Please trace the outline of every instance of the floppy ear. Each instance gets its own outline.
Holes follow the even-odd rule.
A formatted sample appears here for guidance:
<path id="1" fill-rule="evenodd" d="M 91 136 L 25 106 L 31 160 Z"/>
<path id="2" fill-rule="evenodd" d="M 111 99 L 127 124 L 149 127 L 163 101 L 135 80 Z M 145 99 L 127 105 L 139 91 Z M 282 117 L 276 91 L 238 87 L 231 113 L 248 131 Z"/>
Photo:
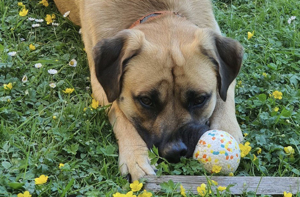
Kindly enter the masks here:
<path id="1" fill-rule="evenodd" d="M 201 45 L 201 51 L 204 55 L 208 56 L 211 62 L 215 64 L 217 72 L 218 86 L 220 96 L 224 102 L 226 101 L 227 95 L 227 91 L 230 85 L 236 77 L 240 69 L 242 64 L 243 52 L 243 48 L 241 44 L 237 41 L 230 38 L 224 37 L 210 30 L 206 29 L 202 29 L 197 32 L 197 35 Z"/>
<path id="2" fill-rule="evenodd" d="M 120 94 L 121 90 L 122 77 L 124 72 L 124 68 L 127 62 L 138 53 L 141 48 L 144 35 L 141 31 L 137 30 L 123 30 L 113 37 L 112 38 L 104 39 L 97 43 L 93 50 L 93 54 L 95 65 L 96 76 L 99 82 L 103 88 L 106 94 L 108 101 L 112 102 L 118 98 Z"/>
<path id="3" fill-rule="evenodd" d="M 219 71 L 218 82 L 219 94 L 223 101 L 226 101 L 227 95 L 227 91 L 230 85 L 239 73 L 242 64 L 243 52 L 243 48 L 241 44 L 237 41 L 230 38 L 225 37 L 218 35 L 215 34 L 214 36 L 218 66 L 218 73 Z"/>

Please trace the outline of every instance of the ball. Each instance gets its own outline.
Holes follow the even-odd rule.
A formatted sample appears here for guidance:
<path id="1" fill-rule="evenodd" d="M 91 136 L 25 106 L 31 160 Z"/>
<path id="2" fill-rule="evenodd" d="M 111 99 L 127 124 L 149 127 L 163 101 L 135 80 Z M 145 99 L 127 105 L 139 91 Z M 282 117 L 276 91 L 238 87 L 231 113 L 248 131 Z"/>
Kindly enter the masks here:
<path id="1" fill-rule="evenodd" d="M 213 173 L 219 173 L 224 175 L 228 175 L 235 172 L 239 165 L 240 161 L 240 151 L 239 146 L 237 142 L 233 136 L 228 133 L 224 131 L 218 130 L 209 130 L 202 135 L 197 144 L 193 156 L 193 158 L 199 161 L 208 172 Z"/>

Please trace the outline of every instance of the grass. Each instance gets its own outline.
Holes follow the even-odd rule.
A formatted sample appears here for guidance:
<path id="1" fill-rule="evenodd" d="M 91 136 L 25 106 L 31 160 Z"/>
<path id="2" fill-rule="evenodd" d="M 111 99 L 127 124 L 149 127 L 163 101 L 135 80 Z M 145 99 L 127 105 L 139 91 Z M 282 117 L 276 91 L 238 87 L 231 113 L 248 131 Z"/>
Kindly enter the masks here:
<path id="1" fill-rule="evenodd" d="M 9 0 L 0 0 L 0 164 L 0 196 L 15 196 L 28 190 L 32 196 L 111 196 L 117 192 L 126 193 L 130 190 L 128 181 L 120 175 L 118 169 L 118 150 L 114 136 L 105 114 L 105 107 L 91 108 L 92 101 L 87 62 L 83 44 L 77 27 L 59 14 L 51 0 L 46 8 L 36 0 L 22 1 L 29 11 L 26 17 L 19 16 L 19 12 L 22 8 L 17 5 L 17 1 Z M 300 100 L 299 82 L 300 78 L 300 51 L 299 14 L 300 4 L 299 0 L 228 0 L 218 1 L 214 0 L 215 15 L 224 34 L 240 41 L 245 49 L 244 65 L 237 79 L 236 98 L 237 116 L 245 136 L 245 140 L 251 143 L 252 151 L 242 159 L 235 176 L 279 176 L 300 177 L 300 114 L 299 110 Z M 204 171 L 195 160 L 183 159 L 180 164 L 161 163 L 158 167 L 158 174 L 202 175 Z M 176 189 L 180 186 L 174 182 L 163 183 L 164 192 L 152 196 L 180 196 Z M 56 14 L 55 22 L 60 26 L 47 25 L 45 21 L 40 23 L 40 27 L 35 28 L 31 25 L 39 22 L 27 20 L 30 17 L 44 20 L 47 14 Z M 49 177 L 46 184 L 36 185 L 34 179 L 43 174 Z M 273 95 L 274 91 L 280 91 L 283 99 L 276 99 Z M 77 67 L 67 65 L 71 59 L 77 59 Z M 74 88 L 74 92 L 68 95 L 62 92 L 67 88 Z M 283 148 L 291 146 L 294 153 L 287 154 Z M 48 73 L 48 69 L 55 69 L 59 72 L 53 76 Z M 246 32 L 254 32 L 254 36 L 248 40 Z M 296 19 L 289 24 L 287 19 L 296 15 Z M 155 161 L 158 157 L 154 152 L 149 155 Z M 229 191 L 216 196 L 231 196 Z M 14 86 L 10 89 L 3 86 L 10 83 Z M 35 63 L 42 63 L 42 68 L 36 68 Z M 50 88 L 49 83 L 56 83 L 56 88 Z M 35 50 L 28 49 L 30 44 L 36 46 Z M 17 52 L 14 57 L 7 54 L 13 51 Z M 21 82 L 25 74 L 29 81 Z M 256 153 L 261 148 L 261 154 Z M 61 162 L 64 166 L 59 168 Z M 193 196 L 187 192 L 187 196 Z"/>

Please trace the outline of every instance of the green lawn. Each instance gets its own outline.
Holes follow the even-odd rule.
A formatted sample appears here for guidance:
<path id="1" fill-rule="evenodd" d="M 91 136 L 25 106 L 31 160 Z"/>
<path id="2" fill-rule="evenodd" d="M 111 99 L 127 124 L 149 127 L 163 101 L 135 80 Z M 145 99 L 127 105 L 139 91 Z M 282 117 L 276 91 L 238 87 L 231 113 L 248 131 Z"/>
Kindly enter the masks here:
<path id="1" fill-rule="evenodd" d="M 79 34 L 79 27 L 74 26 L 67 18 L 63 18 L 56 9 L 53 1 L 49 1 L 49 6 L 45 7 L 36 0 L 22 1 L 28 11 L 26 17 L 18 14 L 23 8 L 15 0 L 0 0 L 0 164 L 0 196 L 16 196 L 27 191 L 33 196 L 110 196 L 118 192 L 125 194 L 130 191 L 129 182 L 118 173 L 118 150 L 112 130 L 105 114 L 106 107 L 93 108 L 89 78 L 89 72 L 84 47 Z M 300 177 L 300 88 L 300 26 L 300 0 L 214 0 L 215 14 L 224 35 L 234 38 L 241 42 L 245 49 L 244 64 L 237 80 L 236 101 L 237 116 L 245 136 L 245 142 L 250 142 L 251 152 L 242 159 L 235 176 L 279 176 Z M 196 161 L 191 159 L 183 159 L 180 164 L 168 164 L 164 162 L 157 166 L 159 174 L 203 175 L 204 171 Z M 180 185 L 171 182 L 163 184 L 164 192 L 152 196 L 182 196 L 176 189 Z M 48 176 L 47 183 L 36 185 L 34 180 L 41 175 Z M 57 16 L 51 20 L 59 26 L 47 25 L 45 18 L 47 14 Z M 73 67 L 68 64 L 74 58 L 77 62 L 77 66 Z M 63 93 L 67 88 L 75 88 L 72 93 Z M 254 36 L 248 40 L 247 34 L 254 31 Z M 58 70 L 57 74 L 49 74 L 50 69 Z M 43 22 L 29 20 L 33 18 L 45 20 Z M 151 158 L 156 161 L 157 155 L 152 153 Z M 228 192 L 222 192 L 221 196 L 230 196 Z M 35 46 L 34 51 L 29 48 L 30 44 Z M 31 27 L 38 23 L 41 27 Z M 59 164 L 65 164 L 60 169 Z M 192 196 L 187 190 L 187 196 Z"/>

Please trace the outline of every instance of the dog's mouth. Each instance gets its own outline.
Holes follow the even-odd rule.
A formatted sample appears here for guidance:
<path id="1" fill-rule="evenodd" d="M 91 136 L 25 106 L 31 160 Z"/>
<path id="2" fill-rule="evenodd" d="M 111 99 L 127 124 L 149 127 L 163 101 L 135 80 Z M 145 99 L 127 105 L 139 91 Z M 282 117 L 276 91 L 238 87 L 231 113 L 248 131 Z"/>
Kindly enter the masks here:
<path id="1" fill-rule="evenodd" d="M 205 124 L 206 125 L 201 125 L 193 123 L 190 123 L 178 129 L 174 136 L 171 136 L 167 139 L 166 137 L 158 146 L 159 154 L 170 162 L 175 163 L 179 162 L 181 157 L 188 157 L 186 158 L 192 157 L 195 148 L 200 138 L 205 132 L 209 130 L 209 126 Z"/>

